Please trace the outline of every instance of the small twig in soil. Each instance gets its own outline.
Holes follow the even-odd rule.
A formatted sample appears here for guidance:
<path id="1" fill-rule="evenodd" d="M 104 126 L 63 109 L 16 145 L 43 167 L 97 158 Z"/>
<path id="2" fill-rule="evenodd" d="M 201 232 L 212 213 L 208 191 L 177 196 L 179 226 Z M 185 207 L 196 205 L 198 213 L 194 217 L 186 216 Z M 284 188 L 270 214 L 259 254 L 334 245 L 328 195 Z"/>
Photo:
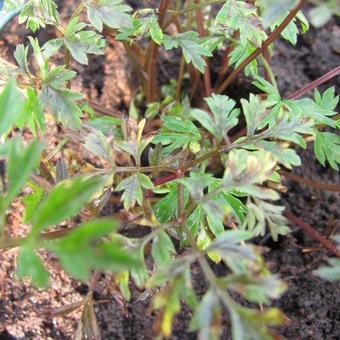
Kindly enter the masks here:
<path id="1" fill-rule="evenodd" d="M 285 209 L 284 216 L 293 224 L 297 226 L 307 233 L 310 236 L 321 244 L 328 250 L 338 257 L 340 257 L 340 250 L 336 248 L 338 247 L 322 235 L 315 229 L 311 226 L 303 221 L 295 215 L 289 210 Z"/>

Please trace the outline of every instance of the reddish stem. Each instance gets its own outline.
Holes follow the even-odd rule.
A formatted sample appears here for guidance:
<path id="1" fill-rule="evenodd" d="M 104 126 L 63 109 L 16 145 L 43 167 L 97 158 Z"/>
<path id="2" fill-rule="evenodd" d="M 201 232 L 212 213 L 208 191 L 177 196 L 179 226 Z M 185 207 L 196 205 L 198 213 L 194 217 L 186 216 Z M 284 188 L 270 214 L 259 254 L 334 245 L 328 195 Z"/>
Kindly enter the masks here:
<path id="1" fill-rule="evenodd" d="M 303 230 L 310 236 L 321 244 L 328 250 L 338 257 L 340 257 L 340 250 L 336 248 L 338 247 L 322 235 L 315 229 L 311 226 L 303 221 L 295 215 L 290 211 L 286 209 L 284 213 L 284 215 L 289 221 Z"/>
<path id="2" fill-rule="evenodd" d="M 222 93 L 230 84 L 236 77 L 247 65 L 261 54 L 264 49 L 268 48 L 271 43 L 279 37 L 281 33 L 294 18 L 298 12 L 301 8 L 305 1 L 306 0 L 300 0 L 296 6 L 292 9 L 288 15 L 282 22 L 271 34 L 263 43 L 262 46 L 258 48 L 245 59 L 226 79 L 222 84 L 222 85 L 217 88 L 217 93 Z"/>
<path id="3" fill-rule="evenodd" d="M 208 58 L 204 58 L 206 63 L 206 66 L 204 72 L 204 76 L 203 74 L 204 80 L 205 94 L 208 98 L 210 96 L 212 92 L 211 83 L 211 79 L 210 68 Z M 196 15 L 196 19 L 197 29 L 200 37 L 204 37 L 205 36 L 205 32 L 203 23 L 204 21 L 202 13 L 201 8 L 197 7 L 195 11 Z M 197 4 L 199 3 L 199 0 L 197 0 L 193 1 Z"/>
<path id="4" fill-rule="evenodd" d="M 340 74 L 340 66 L 339 66 L 324 75 L 302 88 L 290 95 L 287 99 L 294 100 L 299 98 L 311 90 L 324 83 Z"/>
<path id="5" fill-rule="evenodd" d="M 340 186 L 338 185 L 327 183 L 317 182 L 307 178 L 302 177 L 292 173 L 284 171 L 285 170 L 279 170 L 280 174 L 289 179 L 296 182 L 301 183 L 315 189 L 321 190 L 325 190 L 335 192 L 340 192 Z"/>
<path id="6" fill-rule="evenodd" d="M 157 63 L 159 46 L 152 41 L 150 44 L 150 48 L 149 59 L 147 66 L 148 81 L 147 86 L 146 93 L 147 101 L 150 102 L 154 101 L 157 93 L 156 91 L 157 75 Z M 163 25 L 167 9 L 171 0 L 161 0 L 159 8 L 159 13 L 158 22 L 161 28 Z"/>

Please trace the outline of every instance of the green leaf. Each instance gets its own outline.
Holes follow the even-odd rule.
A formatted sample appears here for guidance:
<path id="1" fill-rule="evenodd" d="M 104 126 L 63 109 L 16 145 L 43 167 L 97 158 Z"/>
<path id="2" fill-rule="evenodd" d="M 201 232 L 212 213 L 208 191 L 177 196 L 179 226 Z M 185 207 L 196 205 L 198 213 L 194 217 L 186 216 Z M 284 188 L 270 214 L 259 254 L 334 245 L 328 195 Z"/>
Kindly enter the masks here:
<path id="1" fill-rule="evenodd" d="M 158 267 L 163 266 L 171 262 L 172 258 L 172 256 L 176 254 L 176 251 L 171 239 L 166 232 L 166 231 L 161 230 L 154 238 L 153 240 L 151 252 L 153 258 Z"/>
<path id="2" fill-rule="evenodd" d="M 339 102 L 339 95 L 336 95 L 335 89 L 334 85 L 323 92 L 325 93 L 322 94 L 316 89 L 314 93 L 314 99 L 316 104 L 320 107 L 325 110 L 334 112 Z"/>
<path id="3" fill-rule="evenodd" d="M 117 138 L 121 138 L 121 133 L 118 128 L 121 124 L 121 120 L 118 118 L 117 118 L 105 116 L 102 117 L 94 118 L 86 122 L 85 126 L 88 125 L 93 128 L 100 131 L 105 135 L 108 136 L 112 136 L 112 135 Z"/>
<path id="4" fill-rule="evenodd" d="M 223 29 L 228 36 L 231 36 L 234 31 L 239 31 L 240 39 L 241 43 L 244 45 L 249 41 L 250 41 L 257 46 L 261 46 L 262 41 L 267 37 L 262 26 L 261 20 L 257 12 L 257 8 L 253 5 L 245 2 L 244 1 L 228 0 L 223 6 L 218 13 L 215 20 L 215 24 L 219 27 Z"/>
<path id="5" fill-rule="evenodd" d="M 90 22 L 98 31 L 102 32 L 104 24 L 110 28 L 119 29 L 131 27 L 132 23 L 131 21 L 131 17 L 128 13 L 132 10 L 130 6 L 124 4 L 122 0 L 100 0 L 96 1 L 92 0 L 86 3 L 88 18 Z"/>
<path id="6" fill-rule="evenodd" d="M 86 280 L 90 273 L 91 269 L 107 270 L 115 272 L 120 272 L 131 267 L 136 265 L 137 261 L 125 250 L 117 244 L 103 242 L 99 242 L 103 236 L 117 229 L 118 225 L 113 219 L 99 219 L 86 222 L 72 231 L 65 237 L 56 241 L 44 244 L 46 247 L 58 255 L 63 266 L 71 275 L 82 280 Z"/>
<path id="7" fill-rule="evenodd" d="M 247 129 L 247 136 L 253 136 L 257 130 L 263 128 L 262 124 L 264 116 L 266 115 L 267 103 L 266 101 L 262 101 L 259 96 L 256 96 L 250 93 L 249 102 L 245 99 L 241 99 L 242 109 L 243 107 L 243 113 L 245 117 Z"/>
<path id="8" fill-rule="evenodd" d="M 258 2 L 262 9 L 262 17 L 263 23 L 266 28 L 273 24 L 275 21 L 279 19 L 287 13 L 287 11 L 291 9 L 295 2 L 295 0 L 260 0 Z"/>
<path id="9" fill-rule="evenodd" d="M 190 323 L 190 331 L 199 331 L 198 334 L 199 339 L 219 340 L 222 331 L 220 319 L 221 309 L 218 297 L 215 292 L 210 288 L 206 294 L 203 297 L 199 305 L 196 309 Z"/>
<path id="10" fill-rule="evenodd" d="M 46 127 L 44 113 L 41 106 L 38 96 L 35 89 L 29 87 L 26 92 L 26 96 L 27 96 L 22 112 L 17 121 L 17 125 L 19 128 L 23 128 L 27 126 L 32 132 L 35 137 L 37 137 L 40 131 L 44 133 Z"/>
<path id="11" fill-rule="evenodd" d="M 272 153 L 273 156 L 277 159 L 278 163 L 279 163 L 283 164 L 286 168 L 291 169 L 293 165 L 294 166 L 300 166 L 301 164 L 301 160 L 300 158 L 294 149 L 292 149 L 288 148 L 283 145 L 276 142 L 270 142 L 262 140 L 259 141 L 254 143 L 254 147 L 259 149 L 261 150 L 262 149 Z"/>
<path id="12" fill-rule="evenodd" d="M 318 269 L 318 270 L 314 272 L 323 279 L 331 281 L 340 281 L 340 259 L 334 258 L 328 260 L 329 266 L 324 266 Z"/>
<path id="13" fill-rule="evenodd" d="M 321 4 L 319 5 L 314 7 L 310 9 L 308 14 L 309 14 L 310 21 L 313 26 L 317 28 L 319 28 L 325 25 L 332 17 L 332 13 L 331 9 L 326 5 L 328 4 Z"/>
<path id="14" fill-rule="evenodd" d="M 92 133 L 91 131 L 85 138 L 85 142 L 84 147 L 89 151 L 95 155 L 98 156 L 111 163 L 113 163 L 112 154 L 112 148 L 109 144 L 107 137 L 100 131 L 98 130 L 92 129 Z"/>
<path id="15" fill-rule="evenodd" d="M 266 273 L 267 269 L 263 269 L 263 273 L 256 275 L 251 275 L 250 273 L 242 275 L 236 275 L 232 274 L 222 279 L 227 288 L 236 292 L 243 296 L 246 299 L 251 302 L 258 303 L 270 304 L 271 299 L 275 299 L 279 298 L 286 289 L 285 283 L 279 279 L 278 275 L 273 275 Z"/>
<path id="16" fill-rule="evenodd" d="M 24 148 L 21 139 L 15 138 L 9 142 L 7 171 L 8 175 L 8 182 L 7 199 L 9 203 L 13 198 L 19 194 L 35 166 L 37 166 L 43 149 L 43 144 L 41 144 L 37 141 L 32 142 L 27 148 Z"/>
<path id="17" fill-rule="evenodd" d="M 282 30 L 281 36 L 295 46 L 297 42 L 297 37 L 299 33 L 299 29 L 296 22 L 298 21 L 300 23 L 301 27 L 301 32 L 304 33 L 308 30 L 309 26 L 308 21 L 302 12 L 303 11 L 299 11 L 294 19 L 287 25 L 283 31 Z M 276 27 L 280 25 L 289 12 L 288 11 L 285 13 L 270 26 L 271 30 L 273 31 Z"/>
<path id="18" fill-rule="evenodd" d="M 172 325 L 174 316 L 180 311 L 181 307 L 181 296 L 183 293 L 183 287 L 185 290 L 183 279 L 181 276 L 177 276 L 158 294 L 154 297 L 153 302 L 153 308 L 162 310 L 162 317 L 160 323 L 160 327 L 161 333 L 166 337 L 170 337 L 172 330 Z"/>
<path id="19" fill-rule="evenodd" d="M 55 25 L 60 24 L 60 18 L 58 13 L 57 6 L 55 2 L 51 0 L 28 0 L 24 5 L 21 11 L 19 18 L 19 24 L 26 22 L 26 27 L 31 29 L 34 32 L 41 27 L 45 28 L 46 25 Z"/>
<path id="20" fill-rule="evenodd" d="M 207 48 L 203 47 L 202 42 L 199 37 L 197 33 L 192 31 L 189 31 L 184 33 L 178 33 L 172 36 L 164 35 L 164 46 L 166 50 L 170 50 L 174 48 L 181 47 L 185 61 L 188 63 L 193 63 L 191 64 L 203 74 L 206 64 L 203 56 L 212 56 L 211 52 Z"/>
<path id="21" fill-rule="evenodd" d="M 64 41 L 65 45 L 69 50 L 73 58 L 77 61 L 82 64 L 88 64 L 88 59 L 87 54 L 91 54 L 100 55 L 104 54 L 102 50 L 105 46 L 105 42 L 102 36 L 92 31 L 86 31 L 82 29 L 87 26 L 85 23 L 79 22 L 79 17 L 75 17 L 75 18 L 71 20 L 66 28 L 64 36 Z"/>
<path id="22" fill-rule="evenodd" d="M 333 133 L 327 132 L 316 132 L 316 135 L 314 143 L 314 152 L 317 158 L 324 167 L 327 160 L 332 168 L 338 171 L 339 169 L 338 164 L 340 164 L 340 136 Z"/>
<path id="23" fill-rule="evenodd" d="M 53 39 L 48 41 L 43 45 L 42 50 L 42 54 L 45 59 L 49 59 L 49 58 L 57 53 L 62 46 L 63 46 L 64 42 L 62 38 L 57 38 L 59 39 Z"/>
<path id="24" fill-rule="evenodd" d="M 130 269 L 131 276 L 134 281 L 134 282 L 138 288 L 143 289 L 144 289 L 145 284 L 148 276 L 148 273 L 147 268 L 145 263 L 144 248 L 144 247 L 145 246 L 141 245 L 131 250 L 130 254 L 137 262 L 138 260 L 138 265 Z"/>
<path id="25" fill-rule="evenodd" d="M 9 132 L 9 131 L 13 126 L 16 122 L 22 111 L 24 102 L 22 94 L 17 90 L 15 79 L 10 79 L 6 85 L 4 89 L 0 95 L 0 136 L 4 135 L 4 134 Z"/>
<path id="26" fill-rule="evenodd" d="M 212 96 L 205 99 L 210 109 L 213 114 L 214 119 L 206 112 L 202 110 L 197 109 L 191 110 L 191 116 L 200 122 L 200 124 L 216 137 L 219 142 L 222 142 L 227 135 L 228 131 L 232 128 L 237 125 L 238 121 L 237 117 L 239 114 L 239 110 L 234 110 L 235 105 L 236 105 L 235 101 L 226 96 L 213 94 Z"/>
<path id="27" fill-rule="evenodd" d="M 160 26 L 159 25 L 158 20 L 156 16 L 152 16 L 153 19 L 151 20 L 150 29 L 150 35 L 153 41 L 159 45 L 162 44 L 163 40 L 163 32 Z"/>
<path id="28" fill-rule="evenodd" d="M 101 192 L 104 188 L 105 184 L 105 178 L 97 176 L 95 177 L 79 176 L 73 179 L 64 181 L 55 186 L 48 195 L 37 208 L 33 222 L 32 234 L 36 236 L 44 228 L 48 226 L 55 225 L 78 213 L 86 202 L 87 204 L 97 192 Z"/>
<path id="29" fill-rule="evenodd" d="M 274 241 L 277 241 L 279 235 L 286 235 L 290 232 L 290 228 L 288 226 L 288 222 L 283 215 L 283 211 L 285 210 L 285 206 L 280 206 L 274 205 L 264 201 L 258 199 L 254 199 L 255 203 L 249 202 L 247 204 L 248 213 L 241 227 L 243 229 L 245 229 L 253 233 L 254 236 L 264 236 L 266 231 L 267 226 Z"/>
<path id="30" fill-rule="evenodd" d="M 44 80 L 39 98 L 43 107 L 44 108 L 49 107 L 56 119 L 61 122 L 67 127 L 74 129 L 78 129 L 81 124 L 80 117 L 82 113 L 76 103 L 76 101 L 84 98 L 81 94 L 70 90 L 66 88 L 66 83 L 75 76 L 75 71 L 66 70 L 64 66 L 58 66 L 49 71 Z"/>
<path id="31" fill-rule="evenodd" d="M 118 283 L 120 291 L 124 298 L 128 301 L 132 300 L 131 299 L 131 292 L 129 288 L 129 273 L 128 271 L 124 271 L 120 273 L 118 273 L 115 277 L 115 281 Z"/>
<path id="32" fill-rule="evenodd" d="M 178 210 L 178 197 L 177 182 L 174 186 L 173 184 L 168 191 L 167 195 L 158 201 L 154 206 L 154 212 L 157 218 L 160 223 L 165 223 L 169 221 L 173 218 L 177 216 Z M 188 200 L 189 193 L 188 189 L 184 188 L 183 193 L 183 203 L 184 208 Z"/>
<path id="33" fill-rule="evenodd" d="M 17 269 L 16 273 L 19 278 L 27 278 L 27 277 L 31 278 L 32 284 L 38 287 L 46 287 L 48 283 L 48 279 L 49 277 L 48 273 L 44 267 L 40 258 L 36 253 L 31 245 L 28 244 L 21 247 L 17 259 Z"/>
<path id="34" fill-rule="evenodd" d="M 25 207 L 24 216 L 24 220 L 23 218 L 24 223 L 26 223 L 30 222 L 34 215 L 38 204 L 41 200 L 43 196 L 44 192 L 41 188 L 35 185 L 32 185 L 34 191 L 30 194 L 24 196 L 23 201 Z"/>
<path id="35" fill-rule="evenodd" d="M 245 45 L 240 42 L 234 42 L 233 47 L 234 45 L 234 47 L 230 54 L 229 58 L 229 62 L 230 66 L 235 64 L 235 68 L 236 68 L 241 65 L 242 62 L 254 52 L 256 48 L 251 42 L 247 41 Z M 245 67 L 244 72 L 246 76 L 257 76 L 258 74 L 258 70 L 257 61 L 258 60 L 254 59 Z"/>
<path id="36" fill-rule="evenodd" d="M 160 133 L 153 138 L 152 143 L 155 144 L 160 143 L 163 145 L 167 145 L 163 150 L 164 155 L 168 155 L 173 151 L 179 148 L 189 148 L 194 142 L 198 143 L 201 138 L 200 132 L 194 124 L 190 120 L 186 119 L 182 119 L 178 117 L 168 116 L 164 116 L 163 120 L 163 124 Z"/>
<path id="37" fill-rule="evenodd" d="M 23 73 L 29 74 L 28 63 L 27 59 L 28 55 L 28 45 L 26 48 L 23 44 L 19 44 L 16 48 L 14 55 L 15 58 L 19 66 L 20 71 Z"/>
<path id="38" fill-rule="evenodd" d="M 234 304 L 229 306 L 231 311 L 232 333 L 233 339 L 241 339 L 264 340 L 273 340 L 273 335 L 272 331 L 267 326 L 276 326 L 282 324 L 284 320 L 284 316 L 278 309 L 274 308 L 266 309 L 262 312 L 254 310 Z"/>
<path id="39" fill-rule="evenodd" d="M 153 189 L 153 184 L 149 178 L 145 174 L 139 173 L 126 178 L 119 183 L 115 190 L 116 191 L 120 191 L 124 190 L 124 192 L 121 199 L 123 202 L 125 210 L 129 210 L 135 206 L 136 202 L 141 206 L 143 202 L 143 189 Z"/>

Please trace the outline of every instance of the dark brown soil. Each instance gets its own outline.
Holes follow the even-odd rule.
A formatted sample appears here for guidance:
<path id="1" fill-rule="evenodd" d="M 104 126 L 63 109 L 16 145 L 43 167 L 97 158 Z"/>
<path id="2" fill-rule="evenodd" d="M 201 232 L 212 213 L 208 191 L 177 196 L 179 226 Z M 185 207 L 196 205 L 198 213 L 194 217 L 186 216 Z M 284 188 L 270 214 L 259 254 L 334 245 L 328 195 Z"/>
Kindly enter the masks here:
<path id="1" fill-rule="evenodd" d="M 312 339 L 319 340 L 340 339 L 340 284 L 324 281 L 313 275 L 313 270 L 324 264 L 329 254 L 312 239 L 293 225 L 291 235 L 282 238 L 276 243 L 267 240 L 264 245 L 270 249 L 265 256 L 272 271 L 279 274 L 288 284 L 288 291 L 274 305 L 282 309 L 287 317 L 287 324 L 277 329 L 277 332 L 288 339 Z M 28 283 L 17 282 L 13 275 L 16 251 L 0 253 L 0 340 L 52 339 L 59 340 L 71 339 L 79 314 L 77 312 L 62 318 L 49 318 L 45 313 L 47 309 L 78 301 L 87 293 L 87 286 L 69 279 L 55 264 L 50 267 L 53 274 L 53 285 L 48 291 L 38 291 L 31 288 Z M 312 30 L 300 39 L 296 49 L 283 42 L 278 42 L 275 55 L 272 62 L 282 95 L 286 96 L 311 81 L 340 64 L 339 48 L 336 44 L 340 37 L 340 25 L 334 20 L 318 31 Z M 131 85 L 131 71 L 121 45 L 117 45 L 108 48 L 106 57 L 94 58 L 89 67 L 76 66 L 80 73 L 74 85 L 101 104 L 118 110 L 127 107 L 134 89 Z M 103 339 L 131 340 L 154 339 L 152 324 L 156 314 L 149 311 L 150 299 L 139 300 L 141 292 L 134 289 L 131 302 L 127 304 L 122 303 L 115 293 L 101 293 L 99 288 L 95 295 L 97 302 L 95 308 Z M 305 186 L 287 181 L 287 193 L 283 194 L 283 203 L 298 216 L 327 236 L 339 229 L 339 206 L 340 194 L 313 190 Z M 312 150 L 300 151 L 304 166 L 295 171 L 302 176 L 330 183 L 340 183 L 339 174 L 332 170 L 324 168 L 315 161 Z M 9 57 L 26 32 L 14 24 L 6 28 L 5 34 L 1 35 L 0 56 Z M 185 307 L 177 316 L 171 339 L 181 340 L 196 339 L 196 334 L 186 331 L 192 313 Z M 22 213 L 19 201 L 13 208 L 12 225 L 14 235 L 26 232 L 19 222 Z M 207 287 L 198 268 L 193 268 L 194 284 L 198 294 L 202 294 Z M 248 87 L 240 88 L 242 81 L 229 89 L 228 94 L 232 96 L 242 93 L 247 96 Z M 229 339 L 229 327 L 225 326 L 222 339 Z M 340 85 L 339 77 L 326 85 Z M 216 273 L 224 269 L 215 265 Z"/>

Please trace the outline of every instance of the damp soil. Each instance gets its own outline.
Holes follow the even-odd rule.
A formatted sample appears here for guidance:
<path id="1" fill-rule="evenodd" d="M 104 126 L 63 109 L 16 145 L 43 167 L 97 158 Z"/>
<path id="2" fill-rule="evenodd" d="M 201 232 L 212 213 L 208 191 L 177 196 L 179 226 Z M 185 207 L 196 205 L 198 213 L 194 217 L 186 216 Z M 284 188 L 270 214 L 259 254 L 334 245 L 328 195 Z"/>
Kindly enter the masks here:
<path id="1" fill-rule="evenodd" d="M 271 271 L 278 274 L 289 285 L 286 293 L 278 300 L 272 303 L 286 314 L 286 324 L 276 329 L 277 333 L 286 339 L 312 339 L 319 340 L 340 339 L 340 284 L 321 280 L 313 274 L 314 270 L 324 263 L 330 254 L 296 226 L 292 226 L 292 233 L 286 237 L 282 237 L 275 243 L 268 239 L 263 241 L 267 249 L 265 256 Z M 16 250 L 0 252 L 0 340 L 52 339 L 59 340 L 71 339 L 79 317 L 79 311 L 60 318 L 51 318 L 47 312 L 51 309 L 78 301 L 86 295 L 88 289 L 87 285 L 68 278 L 48 254 L 42 254 L 52 273 L 52 286 L 46 291 L 32 289 L 28 282 L 18 282 L 14 275 Z M 276 42 L 276 49 L 272 64 L 282 95 L 286 96 L 340 64 L 339 44 L 340 38 L 340 24 L 334 19 L 324 27 L 318 30 L 311 29 L 308 33 L 300 38 L 295 48 L 282 41 Z M 108 45 L 106 56 L 91 59 L 90 67 L 72 65 L 79 73 L 72 86 L 84 92 L 88 97 L 104 106 L 122 112 L 126 110 L 133 94 L 136 90 L 136 80 L 123 48 L 118 42 Z M 104 291 L 99 287 L 106 282 L 107 278 L 103 277 L 95 292 L 95 308 L 102 339 L 132 340 L 155 339 L 153 324 L 158 315 L 150 310 L 150 297 L 141 300 L 141 293 L 136 288 L 132 288 L 132 300 L 128 303 L 123 302 L 115 290 Z M 287 189 L 282 195 L 282 203 L 325 236 L 329 236 L 340 231 L 339 213 L 340 194 L 315 190 L 287 180 L 285 184 Z M 324 168 L 315 161 L 311 147 L 306 150 L 299 150 L 304 166 L 295 170 L 297 174 L 320 181 L 340 184 L 339 174 L 333 170 Z M 16 46 L 28 33 L 14 22 L 0 35 L 0 53 L 2 57 L 10 58 Z M 197 335 L 187 331 L 192 312 L 184 306 L 176 318 L 171 339 L 185 340 L 196 339 Z M 12 208 L 9 215 L 12 235 L 24 234 L 27 230 L 27 226 L 21 226 L 22 206 L 19 199 Z M 246 78 L 241 77 L 225 93 L 234 98 L 247 97 L 250 85 Z M 193 283 L 198 294 L 202 295 L 207 287 L 199 268 L 193 267 Z M 163 83 L 167 82 L 173 71 L 167 66 L 160 69 L 159 80 Z M 227 317 L 221 339 L 230 339 L 229 322 Z M 176 62 L 166 54 L 160 56 L 176 69 Z M 332 85 L 339 87 L 340 81 L 339 77 L 326 84 L 322 88 Z M 224 271 L 223 266 L 213 265 L 214 271 L 219 274 Z M 47 30 L 42 32 L 42 40 L 54 33 Z M 116 207 L 107 207 L 106 212 L 114 211 Z M 132 5 L 137 1 L 130 1 Z"/>

